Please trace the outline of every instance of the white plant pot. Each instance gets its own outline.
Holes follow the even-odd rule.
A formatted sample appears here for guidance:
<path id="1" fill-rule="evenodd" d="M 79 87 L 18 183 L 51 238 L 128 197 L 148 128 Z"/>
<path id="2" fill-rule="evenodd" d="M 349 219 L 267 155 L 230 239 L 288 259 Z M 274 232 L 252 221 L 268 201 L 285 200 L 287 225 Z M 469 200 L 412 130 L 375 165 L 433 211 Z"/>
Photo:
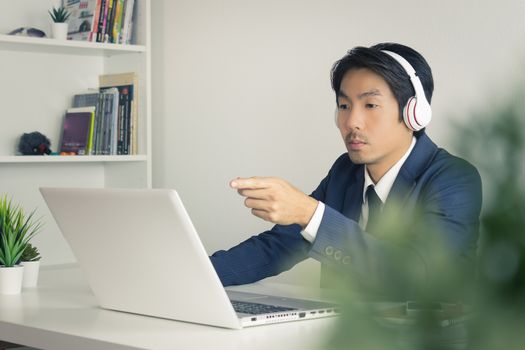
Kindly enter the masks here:
<path id="1" fill-rule="evenodd" d="M 20 265 L 17 265 L 13 267 L 8 267 L 0 266 L 0 294 L 20 294 L 21 290 L 24 271 L 24 267 Z"/>
<path id="2" fill-rule="evenodd" d="M 63 40 L 67 40 L 68 27 L 68 23 L 57 23 L 53 22 L 52 25 L 52 36 L 54 39 Z"/>
<path id="3" fill-rule="evenodd" d="M 27 288 L 37 287 L 38 277 L 39 273 L 40 261 L 24 261 L 20 264 L 25 267 L 24 268 L 22 287 Z"/>

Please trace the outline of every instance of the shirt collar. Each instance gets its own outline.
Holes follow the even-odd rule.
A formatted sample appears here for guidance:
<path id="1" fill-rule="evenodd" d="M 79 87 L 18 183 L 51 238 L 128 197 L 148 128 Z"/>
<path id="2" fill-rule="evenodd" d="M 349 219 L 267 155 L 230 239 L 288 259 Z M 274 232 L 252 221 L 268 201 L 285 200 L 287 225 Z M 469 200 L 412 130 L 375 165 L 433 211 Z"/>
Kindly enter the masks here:
<path id="1" fill-rule="evenodd" d="M 382 203 L 385 203 L 390 191 L 397 176 L 401 168 L 406 160 L 410 154 L 416 143 L 416 138 L 417 137 L 413 136 L 410 146 L 406 152 L 385 174 L 375 185 L 368 173 L 366 165 L 365 164 L 364 171 L 364 185 L 362 194 L 363 196 L 363 204 L 366 200 L 366 191 L 369 185 L 373 185 L 376 192 Z"/>

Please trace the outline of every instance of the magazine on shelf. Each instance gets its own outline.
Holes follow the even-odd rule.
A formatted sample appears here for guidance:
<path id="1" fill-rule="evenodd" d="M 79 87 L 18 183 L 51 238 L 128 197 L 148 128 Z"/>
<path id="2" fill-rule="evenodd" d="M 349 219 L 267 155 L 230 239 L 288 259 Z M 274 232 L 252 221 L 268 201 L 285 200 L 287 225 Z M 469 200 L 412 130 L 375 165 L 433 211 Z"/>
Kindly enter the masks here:
<path id="1" fill-rule="evenodd" d="M 68 25 L 68 39 L 73 40 L 78 40 L 89 41 L 91 38 L 93 30 L 97 26 L 98 14 L 97 9 L 100 3 L 100 0 L 64 0 L 63 5 L 70 15 L 67 21 Z"/>
<path id="2" fill-rule="evenodd" d="M 66 111 L 63 124 L 61 142 L 60 152 L 64 154 L 79 155 L 90 155 L 93 143 L 93 131 L 95 111 L 95 107 L 82 107 L 80 108 L 71 108 Z"/>

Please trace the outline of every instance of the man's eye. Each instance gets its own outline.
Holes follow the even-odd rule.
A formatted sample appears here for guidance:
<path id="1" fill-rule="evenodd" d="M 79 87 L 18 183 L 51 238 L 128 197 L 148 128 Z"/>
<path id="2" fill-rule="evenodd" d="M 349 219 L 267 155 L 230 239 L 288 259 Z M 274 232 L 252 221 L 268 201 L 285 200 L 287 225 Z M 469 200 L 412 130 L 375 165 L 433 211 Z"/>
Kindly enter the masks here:
<path id="1" fill-rule="evenodd" d="M 346 104 L 340 104 L 339 107 L 340 110 L 345 110 L 349 108 L 350 107 Z"/>
<path id="2" fill-rule="evenodd" d="M 367 103 L 366 106 L 367 109 L 373 109 L 378 107 L 378 105 L 377 104 Z"/>

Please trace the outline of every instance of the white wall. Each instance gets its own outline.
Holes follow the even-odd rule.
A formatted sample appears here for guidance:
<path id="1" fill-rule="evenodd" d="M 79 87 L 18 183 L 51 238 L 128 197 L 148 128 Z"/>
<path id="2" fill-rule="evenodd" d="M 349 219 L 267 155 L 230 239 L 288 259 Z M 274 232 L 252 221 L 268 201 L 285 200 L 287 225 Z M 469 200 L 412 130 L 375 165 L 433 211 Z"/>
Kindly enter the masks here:
<path id="1" fill-rule="evenodd" d="M 436 86 L 433 103 L 435 119 L 427 132 L 442 146 L 449 147 L 450 121 L 464 119 L 468 110 L 490 103 L 490 99 L 510 88 L 508 82 L 524 72 L 525 2 L 519 0 L 491 2 L 470 1 L 424 1 L 274 0 L 258 1 L 236 0 L 153 0 L 153 162 L 154 187 L 177 188 L 209 252 L 231 246 L 271 226 L 250 215 L 239 196 L 227 186 L 229 180 L 237 176 L 269 175 L 283 177 L 307 193 L 313 190 L 324 176 L 332 163 L 345 149 L 333 122 L 334 97 L 330 88 L 329 69 L 350 47 L 388 41 L 404 43 L 420 51 L 428 60 L 433 70 Z M 310 264 L 284 276 L 290 281 L 309 284 L 317 280 L 317 264 Z"/>

